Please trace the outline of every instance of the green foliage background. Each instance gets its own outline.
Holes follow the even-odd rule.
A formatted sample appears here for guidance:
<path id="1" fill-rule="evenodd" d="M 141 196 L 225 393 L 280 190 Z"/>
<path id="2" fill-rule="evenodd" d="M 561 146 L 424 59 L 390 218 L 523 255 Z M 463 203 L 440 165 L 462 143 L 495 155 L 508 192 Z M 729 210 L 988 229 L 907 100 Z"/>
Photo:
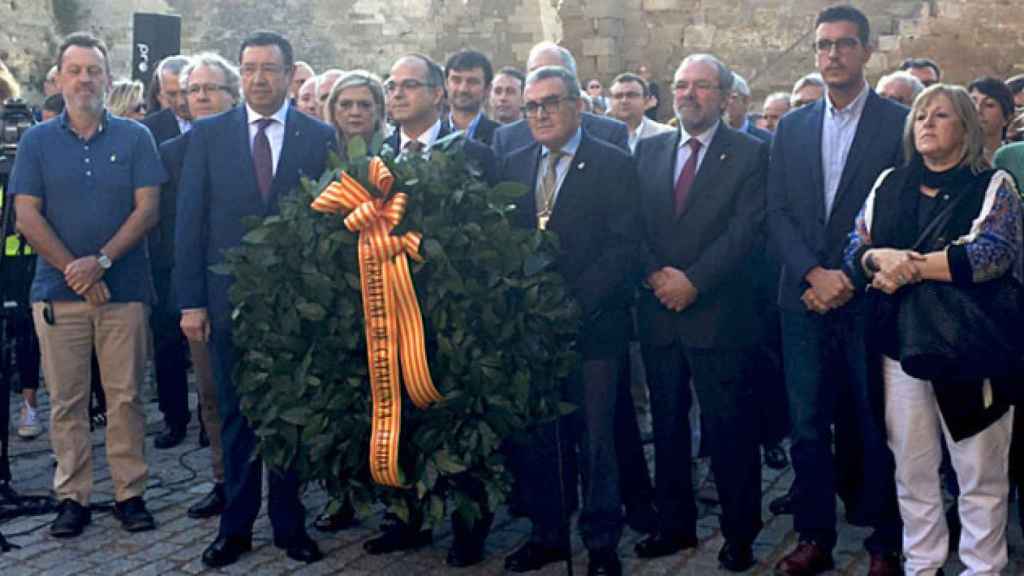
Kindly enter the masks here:
<path id="1" fill-rule="evenodd" d="M 403 402 L 400 461 L 408 491 L 375 486 L 369 476 L 370 395 L 355 235 L 344 228 L 342 215 L 321 215 L 308 207 L 316 196 L 343 168 L 367 186 L 368 146 L 358 138 L 349 144 L 347 163 L 337 160 L 318 182 L 304 180 L 299 191 L 282 201 L 280 214 L 256 223 L 218 271 L 233 274 L 234 339 L 242 357 L 235 373 L 244 412 L 256 430 L 259 452 L 272 467 L 295 467 L 303 479 L 323 482 L 336 504 L 347 498 L 364 514 L 374 502 L 382 502 L 403 519 L 415 505 L 425 512 L 427 524 L 439 522 L 452 504 L 473 518 L 478 510 L 466 487 L 482 487 L 492 511 L 503 501 L 510 484 L 501 447 L 504 440 L 534 423 L 550 419 L 570 408 L 559 402 L 559 383 L 574 367 L 578 312 L 553 264 L 558 240 L 549 232 L 513 228 L 508 219 L 512 203 L 525 189 L 510 182 L 488 187 L 463 152 L 460 138 L 449 138 L 434 147 L 429 159 L 417 157 L 396 159 L 389 149 L 381 154 L 397 179 L 392 189 L 410 194 L 406 216 L 394 234 L 420 230 L 425 263 L 413 264 L 413 279 L 423 314 L 431 375 L 445 400 L 423 411 Z M 379 139 L 368 148 L 379 150 Z"/>

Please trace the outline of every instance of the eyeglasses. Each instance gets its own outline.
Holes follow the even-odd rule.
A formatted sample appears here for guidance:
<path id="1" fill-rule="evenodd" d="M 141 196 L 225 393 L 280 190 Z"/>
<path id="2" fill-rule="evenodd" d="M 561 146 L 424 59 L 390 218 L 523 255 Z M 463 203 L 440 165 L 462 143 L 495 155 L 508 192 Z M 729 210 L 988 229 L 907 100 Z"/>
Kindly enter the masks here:
<path id="1" fill-rule="evenodd" d="M 562 102 L 567 101 L 573 101 L 577 98 L 569 96 L 563 96 L 561 97 L 551 97 L 538 102 L 536 101 L 529 101 L 520 109 L 523 114 L 528 117 L 537 117 L 542 110 L 546 116 L 557 112 Z"/>
<path id="2" fill-rule="evenodd" d="M 598 84 L 591 84 L 587 87 L 590 89 L 600 89 L 602 85 Z"/>
<path id="3" fill-rule="evenodd" d="M 251 77 L 260 72 L 268 76 L 277 76 L 281 74 L 285 71 L 285 67 L 275 64 L 265 64 L 261 65 L 249 64 L 241 65 L 240 71 L 242 76 Z"/>
<path id="4" fill-rule="evenodd" d="M 691 87 L 702 92 L 706 92 L 720 89 L 720 87 L 713 82 L 702 80 L 694 82 L 690 82 L 683 80 L 679 80 L 673 86 L 675 91 L 684 92 L 688 91 Z"/>
<path id="5" fill-rule="evenodd" d="M 385 90 L 390 94 L 396 93 L 400 90 L 405 91 L 411 91 L 428 86 L 430 84 L 414 79 L 407 79 L 400 82 L 396 82 L 392 80 L 387 81 L 384 85 Z"/>
<path id="6" fill-rule="evenodd" d="M 201 92 L 207 94 L 211 94 L 218 91 L 227 91 L 228 87 L 225 85 L 209 83 L 211 84 L 190 84 L 186 91 L 190 95 L 197 95 Z"/>
<path id="7" fill-rule="evenodd" d="M 826 54 L 831 53 L 834 47 L 839 53 L 845 53 L 852 50 L 860 44 L 859 39 L 854 37 L 844 37 L 833 40 L 825 38 L 816 40 L 812 45 L 813 50 L 821 54 Z"/>

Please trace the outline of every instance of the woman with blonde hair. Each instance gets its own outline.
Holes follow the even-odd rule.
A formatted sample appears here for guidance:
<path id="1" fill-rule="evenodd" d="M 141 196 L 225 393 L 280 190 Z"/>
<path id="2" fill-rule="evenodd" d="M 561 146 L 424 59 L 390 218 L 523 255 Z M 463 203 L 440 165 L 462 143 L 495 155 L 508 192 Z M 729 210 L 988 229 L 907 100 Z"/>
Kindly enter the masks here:
<path id="1" fill-rule="evenodd" d="M 146 114 L 147 109 L 145 101 L 143 84 L 137 80 L 120 79 L 114 82 L 106 103 L 108 110 L 115 115 L 140 121 Z"/>
<path id="2" fill-rule="evenodd" d="M 20 97 L 20 86 L 11 73 L 6 67 L 0 67 L 0 104 L 1 104 L 9 99 L 15 99 Z"/>
<path id="3" fill-rule="evenodd" d="M 871 368 L 884 393 L 884 418 L 889 444 L 895 459 L 897 496 L 903 523 L 903 547 L 906 575 L 935 575 L 948 558 L 948 534 L 938 469 L 942 458 L 940 435 L 945 438 L 960 488 L 959 513 L 962 528 L 958 553 L 969 574 L 999 574 L 1007 563 L 1008 458 L 1013 414 L 1003 385 L 1012 379 L 1012 361 L 1017 347 L 1009 345 L 1020 312 L 1016 303 L 1023 274 L 1021 203 L 1010 174 L 991 168 L 985 156 L 985 135 L 969 93 L 959 86 L 935 84 L 917 97 L 904 129 L 905 165 L 882 172 L 857 218 L 845 255 L 844 270 L 858 288 L 875 288 L 879 312 L 870 321 L 868 342 L 878 353 Z M 977 345 L 979 340 L 989 343 L 990 349 Z M 1013 350 L 1000 356 L 1003 346 Z"/>
<path id="4" fill-rule="evenodd" d="M 376 135 L 385 136 L 385 110 L 384 91 L 381 80 L 376 74 L 363 70 L 356 70 L 345 73 L 337 80 L 329 95 L 323 111 L 325 121 L 336 129 L 340 155 L 343 159 L 347 157 L 347 143 L 353 137 L 360 136 L 369 144 Z"/>

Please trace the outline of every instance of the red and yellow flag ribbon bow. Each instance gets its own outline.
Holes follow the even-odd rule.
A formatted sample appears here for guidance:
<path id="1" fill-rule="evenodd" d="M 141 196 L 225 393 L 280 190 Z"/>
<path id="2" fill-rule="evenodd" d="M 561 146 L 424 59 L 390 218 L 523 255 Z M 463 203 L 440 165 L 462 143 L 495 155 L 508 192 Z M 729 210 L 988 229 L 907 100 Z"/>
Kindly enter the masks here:
<path id="1" fill-rule="evenodd" d="M 373 480 L 382 485 L 401 487 L 398 464 L 398 455 L 401 420 L 401 385 L 396 364 L 400 364 L 407 391 L 415 406 L 422 409 L 442 398 L 431 380 L 425 349 L 425 338 L 421 313 L 413 286 L 407 256 L 422 262 L 419 250 L 422 235 L 414 231 L 395 237 L 389 232 L 402 221 L 408 199 L 407 195 L 400 192 L 388 197 L 395 178 L 380 158 L 372 158 L 369 167 L 369 182 L 380 191 L 380 198 L 373 197 L 360 183 L 345 172 L 325 189 L 311 205 L 317 212 L 347 214 L 343 223 L 350 231 L 359 233 L 358 251 L 368 359 L 373 405 L 371 434 L 370 467 Z"/>

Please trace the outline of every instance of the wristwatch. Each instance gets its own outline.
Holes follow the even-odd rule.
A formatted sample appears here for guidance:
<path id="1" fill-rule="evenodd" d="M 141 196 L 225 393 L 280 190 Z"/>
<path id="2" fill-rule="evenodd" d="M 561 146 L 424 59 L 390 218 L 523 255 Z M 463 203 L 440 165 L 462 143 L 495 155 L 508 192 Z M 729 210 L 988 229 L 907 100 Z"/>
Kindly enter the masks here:
<path id="1" fill-rule="evenodd" d="M 108 270 L 112 267 L 112 262 L 110 258 L 104 253 L 100 252 L 97 256 L 97 261 L 100 267 L 104 270 Z"/>

